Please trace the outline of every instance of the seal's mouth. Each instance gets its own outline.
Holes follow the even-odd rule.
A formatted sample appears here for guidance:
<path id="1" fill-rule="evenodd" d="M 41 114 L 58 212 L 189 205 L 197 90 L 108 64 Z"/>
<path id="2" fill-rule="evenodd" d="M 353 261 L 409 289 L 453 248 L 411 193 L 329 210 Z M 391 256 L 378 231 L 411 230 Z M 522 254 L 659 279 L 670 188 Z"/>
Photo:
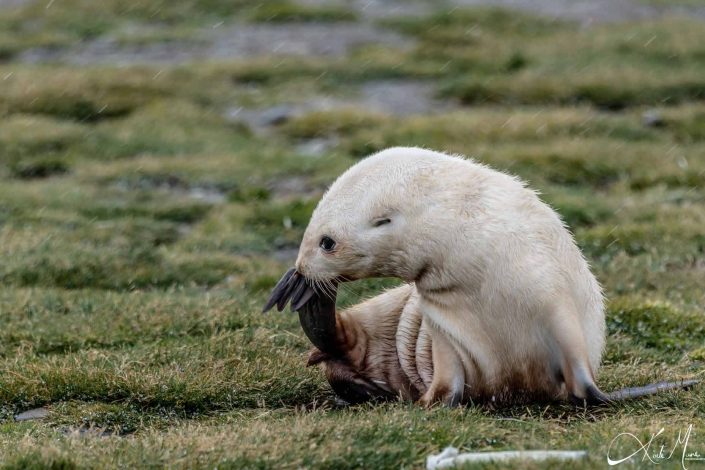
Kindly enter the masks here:
<path id="1" fill-rule="evenodd" d="M 336 290 L 323 292 L 316 288 L 314 283 L 298 272 L 295 268 L 291 268 L 283 276 L 274 288 L 269 299 L 263 308 L 263 312 L 267 312 L 276 305 L 278 311 L 282 311 L 290 301 L 292 311 L 298 311 L 300 323 L 305 333 L 314 346 L 324 352 L 335 355 L 341 352 L 337 341 L 335 308 L 336 296 Z"/>

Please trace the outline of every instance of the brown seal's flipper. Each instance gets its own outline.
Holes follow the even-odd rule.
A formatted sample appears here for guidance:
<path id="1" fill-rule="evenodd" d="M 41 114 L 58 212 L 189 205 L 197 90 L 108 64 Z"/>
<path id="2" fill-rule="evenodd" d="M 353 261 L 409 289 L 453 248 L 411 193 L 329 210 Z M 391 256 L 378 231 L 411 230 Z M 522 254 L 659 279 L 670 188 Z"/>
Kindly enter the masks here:
<path id="1" fill-rule="evenodd" d="M 312 293 L 307 300 L 297 309 L 301 326 L 312 344 L 325 353 L 336 355 L 342 351 L 338 341 L 336 326 L 336 296 L 325 293 L 321 293 L 311 288 Z"/>
<path id="2" fill-rule="evenodd" d="M 290 268 L 282 277 L 276 285 L 262 311 L 264 313 L 268 311 L 277 303 L 278 310 L 280 311 L 284 308 L 279 306 L 281 301 L 289 299 L 285 295 L 289 287 L 293 277 L 296 272 L 296 268 Z"/>
<path id="3" fill-rule="evenodd" d="M 312 282 L 302 275 L 294 268 L 290 268 L 275 286 L 269 299 L 263 308 L 263 312 L 269 311 L 275 304 L 278 310 L 282 311 L 291 299 L 291 309 L 298 312 L 301 325 L 306 335 L 316 347 L 325 353 L 336 354 L 340 352 L 340 347 L 337 343 L 335 302 L 336 298 L 335 292 L 320 292 L 314 287 Z"/>
<path id="4" fill-rule="evenodd" d="M 276 285 L 263 309 L 263 313 L 268 311 L 276 304 L 278 311 L 282 311 L 290 300 L 292 311 L 299 311 L 311 298 L 316 292 L 311 282 L 293 268 L 290 268 L 282 277 Z"/>
<path id="5" fill-rule="evenodd" d="M 680 389 L 688 389 L 700 382 L 696 379 L 683 380 L 670 382 L 665 381 L 646 385 L 645 386 L 624 388 L 612 392 L 606 393 L 601 391 L 593 384 L 586 387 L 586 397 L 584 400 L 574 397 L 573 401 L 579 404 L 584 403 L 590 405 L 595 405 L 637 398 L 656 394 L 664 391 Z"/>
<path id="6" fill-rule="evenodd" d="M 298 311 L 313 297 L 316 292 L 314 288 L 307 282 L 304 282 L 300 284 L 301 287 L 292 294 L 291 301 L 291 309 L 294 311 Z"/>

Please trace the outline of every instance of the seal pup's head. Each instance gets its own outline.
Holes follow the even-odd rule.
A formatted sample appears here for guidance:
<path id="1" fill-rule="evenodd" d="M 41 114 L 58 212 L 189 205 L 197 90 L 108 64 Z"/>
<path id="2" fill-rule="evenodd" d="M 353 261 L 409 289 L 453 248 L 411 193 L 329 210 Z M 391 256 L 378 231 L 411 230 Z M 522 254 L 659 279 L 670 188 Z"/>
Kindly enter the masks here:
<path id="1" fill-rule="evenodd" d="M 364 361 L 375 357 L 378 352 L 363 350 L 353 345 L 362 343 L 341 339 L 341 324 L 334 307 L 338 283 L 373 277 L 395 277 L 408 281 L 416 280 L 427 267 L 426 255 L 430 239 L 436 241 L 440 237 L 430 237 L 423 231 L 430 225 L 419 223 L 429 211 L 437 211 L 438 183 L 435 173 L 440 158 L 457 159 L 419 148 L 392 148 L 368 157 L 350 168 L 335 181 L 318 204 L 303 236 L 295 267 L 288 271 L 277 285 L 265 307 L 265 311 L 276 305 L 280 312 L 291 300 L 291 308 L 298 312 L 303 330 L 320 353 L 312 353 L 309 363 L 322 363 L 332 387 L 348 401 L 358 402 L 360 397 L 382 396 L 409 386 L 403 385 L 384 386 L 374 368 L 367 368 Z M 384 371 L 385 377 L 394 376 L 399 368 L 393 340 L 371 341 L 367 344 L 381 344 L 380 352 L 394 362 Z M 373 337 L 372 328 L 359 337 Z M 373 314 L 378 310 L 370 307 L 369 312 Z"/>
<path id="2" fill-rule="evenodd" d="M 344 281 L 375 277 L 397 277 L 411 282 L 423 262 L 416 256 L 411 257 L 407 254 L 414 249 L 416 231 L 424 225 L 417 222 L 427 210 L 433 210 L 433 202 L 427 195 L 437 183 L 432 177 L 440 157 L 436 153 L 416 148 L 393 148 L 368 157 L 350 168 L 337 179 L 319 202 L 305 231 L 296 262 L 296 270 L 314 282 Z"/>

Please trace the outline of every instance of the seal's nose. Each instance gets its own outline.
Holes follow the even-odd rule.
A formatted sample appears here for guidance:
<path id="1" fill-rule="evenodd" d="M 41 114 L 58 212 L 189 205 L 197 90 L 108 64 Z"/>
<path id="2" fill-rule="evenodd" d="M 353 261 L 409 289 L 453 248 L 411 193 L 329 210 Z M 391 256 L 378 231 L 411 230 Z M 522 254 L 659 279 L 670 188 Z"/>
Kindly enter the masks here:
<path id="1" fill-rule="evenodd" d="M 302 244 L 299 250 L 295 264 L 296 271 L 305 277 L 309 277 L 310 273 L 309 264 L 307 261 L 310 255 L 307 251 Z"/>
<path id="2" fill-rule="evenodd" d="M 305 264 L 302 260 L 300 254 L 295 264 L 295 268 L 297 272 L 299 272 L 302 276 L 306 277 L 308 273 Z"/>

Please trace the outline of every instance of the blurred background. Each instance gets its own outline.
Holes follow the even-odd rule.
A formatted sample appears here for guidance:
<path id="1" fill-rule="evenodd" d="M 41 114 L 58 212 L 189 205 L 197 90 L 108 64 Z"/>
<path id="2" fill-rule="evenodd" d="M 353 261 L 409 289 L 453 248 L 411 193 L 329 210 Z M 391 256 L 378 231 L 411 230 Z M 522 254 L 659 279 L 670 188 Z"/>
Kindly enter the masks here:
<path id="1" fill-rule="evenodd" d="M 490 425 L 491 417 L 434 413 L 425 418 L 405 408 L 377 409 L 367 416 L 326 414 L 329 389 L 318 371 L 303 368 L 307 345 L 293 316 L 258 314 L 270 288 L 295 258 L 300 238 L 318 198 L 337 175 L 366 155 L 390 146 L 419 146 L 465 155 L 523 178 L 564 217 L 608 294 L 610 340 L 601 382 L 607 387 L 699 371 L 705 358 L 705 6 L 702 0 L 456 0 L 450 1 L 202 0 L 0 0 L 0 450 L 10 462 L 158 464 L 211 465 L 228 458 L 236 466 L 304 465 L 323 460 L 334 466 L 418 464 L 436 443 L 455 440 L 490 449 L 549 442 L 600 446 L 617 422 L 606 420 L 587 431 L 539 425 L 531 435 Z M 395 282 L 384 280 L 353 284 L 341 293 L 344 306 Z M 662 403 L 664 413 L 704 414 L 701 400 Z M 138 441 L 108 440 L 100 446 L 75 444 L 66 435 L 97 439 L 134 434 Z M 637 417 L 622 416 L 619 425 L 639 427 Z M 355 442 L 388 443 L 382 452 Z M 275 449 L 262 454 L 261 442 L 276 442 Z M 333 424 L 343 431 L 335 437 L 324 432 Z M 297 409 L 324 409 L 303 416 Z"/>

